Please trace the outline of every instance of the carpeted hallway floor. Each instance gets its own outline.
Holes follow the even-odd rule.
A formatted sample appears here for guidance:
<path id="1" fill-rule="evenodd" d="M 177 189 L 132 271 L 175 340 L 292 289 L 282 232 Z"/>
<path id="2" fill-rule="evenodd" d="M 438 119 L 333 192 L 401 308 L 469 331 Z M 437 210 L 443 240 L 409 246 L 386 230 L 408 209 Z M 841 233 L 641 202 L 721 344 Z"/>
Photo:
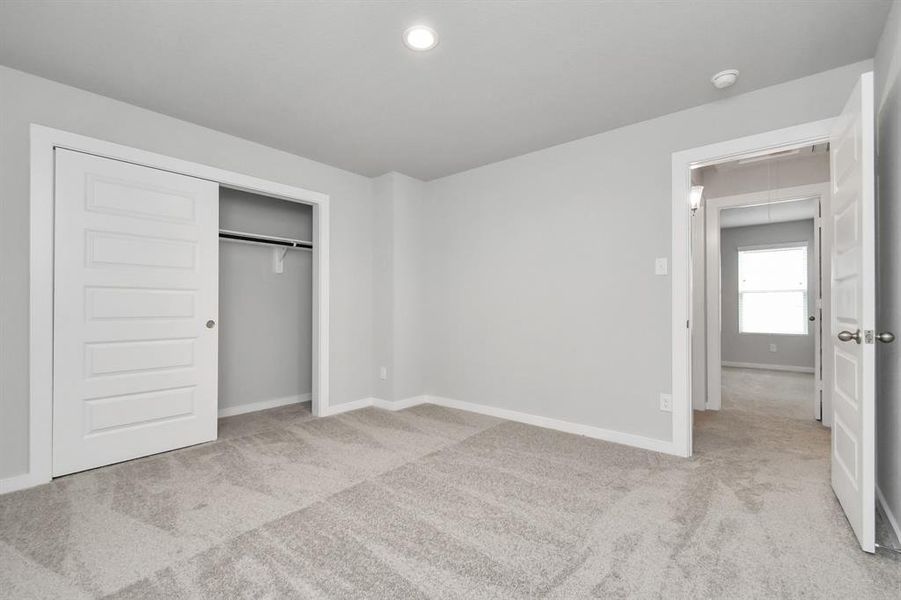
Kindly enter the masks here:
<path id="1" fill-rule="evenodd" d="M 901 561 L 888 554 L 862 554 L 829 488 L 828 433 L 809 417 L 810 377 L 792 374 L 728 370 L 724 375 L 724 410 L 696 417 L 695 458 L 687 460 L 434 406 L 421 406 L 394 413 L 370 409 L 314 420 L 304 405 L 224 419 L 217 442 L 62 478 L 49 485 L 0 497 L 0 597 L 7 598 L 504 598 L 901 598 Z"/>

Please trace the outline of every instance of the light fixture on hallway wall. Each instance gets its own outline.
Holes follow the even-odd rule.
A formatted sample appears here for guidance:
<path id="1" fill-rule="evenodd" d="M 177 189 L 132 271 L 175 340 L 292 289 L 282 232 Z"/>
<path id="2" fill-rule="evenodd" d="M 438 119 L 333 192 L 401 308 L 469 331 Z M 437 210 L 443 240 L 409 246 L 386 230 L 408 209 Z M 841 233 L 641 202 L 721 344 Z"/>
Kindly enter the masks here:
<path id="1" fill-rule="evenodd" d="M 702 197 L 704 186 L 700 185 L 694 185 L 690 187 L 689 200 L 689 205 L 693 215 L 698 209 L 700 205 Z"/>
<path id="2" fill-rule="evenodd" d="M 739 71 L 736 69 L 727 69 L 714 74 L 711 78 L 711 83 L 718 89 L 724 89 L 730 87 L 735 84 L 739 76 Z"/>
<path id="3" fill-rule="evenodd" d="M 414 51 L 421 52 L 427 51 L 433 49 L 438 43 L 438 34 L 431 28 L 424 25 L 415 25 L 405 30 L 403 36 L 403 42 L 407 48 Z"/>

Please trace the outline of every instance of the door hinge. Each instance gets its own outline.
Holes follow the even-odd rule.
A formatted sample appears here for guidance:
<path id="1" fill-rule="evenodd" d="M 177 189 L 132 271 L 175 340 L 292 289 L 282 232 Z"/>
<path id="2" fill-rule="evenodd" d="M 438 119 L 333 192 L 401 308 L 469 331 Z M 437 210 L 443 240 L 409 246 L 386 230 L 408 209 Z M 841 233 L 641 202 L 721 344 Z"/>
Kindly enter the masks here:
<path id="1" fill-rule="evenodd" d="M 689 329 L 690 329 L 690 321 L 688 320 L 686 320 L 686 328 Z"/>

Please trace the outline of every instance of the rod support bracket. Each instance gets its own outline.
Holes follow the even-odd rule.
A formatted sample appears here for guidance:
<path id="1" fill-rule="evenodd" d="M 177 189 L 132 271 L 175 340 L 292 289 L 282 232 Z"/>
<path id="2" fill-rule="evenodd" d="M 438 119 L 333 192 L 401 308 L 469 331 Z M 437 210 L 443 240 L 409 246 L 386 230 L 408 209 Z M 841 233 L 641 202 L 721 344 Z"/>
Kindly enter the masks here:
<path id="1" fill-rule="evenodd" d="M 284 273 L 284 261 L 288 251 L 288 247 L 277 247 L 272 249 L 273 265 L 273 272 L 279 274 Z"/>

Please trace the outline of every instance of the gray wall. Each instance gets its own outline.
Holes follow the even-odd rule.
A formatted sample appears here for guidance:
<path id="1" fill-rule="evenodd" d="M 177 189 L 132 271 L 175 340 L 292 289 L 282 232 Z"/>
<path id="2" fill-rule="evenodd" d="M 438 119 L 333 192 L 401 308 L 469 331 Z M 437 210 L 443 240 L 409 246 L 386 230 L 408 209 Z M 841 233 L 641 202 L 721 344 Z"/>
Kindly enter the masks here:
<path id="1" fill-rule="evenodd" d="M 814 314 L 815 300 L 816 266 L 814 259 L 814 221 L 808 220 L 721 229 L 721 267 L 722 303 L 721 320 L 722 362 L 731 362 L 814 368 L 814 329 L 810 327 L 807 335 L 780 335 L 739 333 L 738 312 L 738 247 L 793 242 L 805 242 L 808 247 L 808 315 Z M 776 344 L 777 352 L 769 352 L 769 344 Z"/>
<path id="2" fill-rule="evenodd" d="M 693 410 L 705 410 L 707 395 L 707 374 L 706 365 L 707 359 L 706 320 L 706 205 L 702 197 L 702 202 L 691 218 L 690 225 L 691 250 L 692 295 L 691 336 L 691 363 L 692 367 L 691 384 L 692 404 Z M 700 170 L 696 169 L 692 171 L 692 185 L 698 185 L 703 183 Z"/>
<path id="3" fill-rule="evenodd" d="M 373 397 L 394 400 L 394 367 L 393 362 L 394 340 L 394 268 L 393 264 L 394 226 L 393 216 L 395 188 L 395 178 L 393 172 L 373 179 L 372 201 L 373 205 L 373 231 L 377 232 L 373 240 L 373 247 L 371 256 L 373 273 L 372 297 L 373 307 Z M 378 371 L 383 367 L 388 370 L 388 379 L 380 380 Z"/>
<path id="4" fill-rule="evenodd" d="M 671 255 L 671 155 L 675 151 L 838 115 L 860 73 L 872 68 L 867 61 L 676 113 L 440 179 L 430 183 L 426 212 L 426 349 L 426 391 L 433 394 L 665 440 L 672 440 L 671 414 L 659 410 L 658 394 L 671 389 L 671 285 L 668 277 L 654 275 L 654 259 Z"/>
<path id="5" fill-rule="evenodd" d="M 878 226 L 878 279 L 877 326 L 880 331 L 892 331 L 901 339 L 901 226 L 901 6 L 897 2 L 893 5 L 875 60 L 875 71 L 877 120 Z M 893 514 L 897 525 L 901 520 L 901 340 L 897 340 L 892 344 L 877 344 L 877 486 L 885 500 L 884 507 Z M 896 532 L 901 538 L 901 531 Z"/>
<path id="6" fill-rule="evenodd" d="M 423 255 L 423 209 L 424 183 L 396 172 L 390 172 L 373 180 L 374 226 L 375 237 L 373 250 L 374 366 L 376 370 L 375 397 L 391 401 L 399 400 L 421 395 L 423 391 L 422 301 L 422 286 L 424 270 Z M 385 381 L 378 378 L 379 367 L 387 367 L 388 377 Z"/>
<path id="7" fill-rule="evenodd" d="M 825 182 L 830 181 L 829 160 L 827 153 L 808 155 L 764 162 L 760 162 L 728 168 L 707 167 L 700 169 L 699 178 L 704 187 L 704 197 L 715 198 Z"/>
<path id="8" fill-rule="evenodd" d="M 267 400 L 308 395 L 312 388 L 312 253 L 304 250 L 287 250 L 283 273 L 274 273 L 272 266 L 273 248 L 220 240 L 219 313 L 219 409 L 230 408 Z M 312 208 L 306 205 L 220 188 L 220 228 L 312 241 Z"/>
<path id="9" fill-rule="evenodd" d="M 372 395 L 372 212 L 370 179 L 212 130 L 0 66 L 0 190 L 0 314 L 0 477 L 9 477 L 28 471 L 28 338 L 29 124 L 36 123 L 287 184 L 328 193 L 331 197 L 330 314 L 331 402 L 338 404 Z"/>
<path id="10" fill-rule="evenodd" d="M 426 243 L 423 230 L 425 184 L 418 180 L 396 173 L 393 246 L 395 299 L 393 308 L 395 325 L 393 361 L 394 365 L 394 401 L 422 394 L 424 390 L 424 353 L 422 325 L 424 296 L 422 287 L 426 266 L 423 249 Z"/>

